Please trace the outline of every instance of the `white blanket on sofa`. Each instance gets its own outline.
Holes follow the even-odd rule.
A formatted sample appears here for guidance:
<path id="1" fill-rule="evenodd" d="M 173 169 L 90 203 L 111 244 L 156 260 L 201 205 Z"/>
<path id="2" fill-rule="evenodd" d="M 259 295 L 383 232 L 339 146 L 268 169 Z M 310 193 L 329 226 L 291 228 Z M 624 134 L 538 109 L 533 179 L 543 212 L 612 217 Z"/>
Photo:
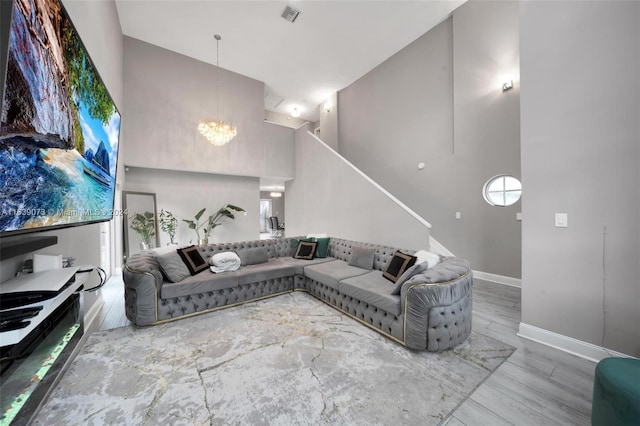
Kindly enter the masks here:
<path id="1" fill-rule="evenodd" d="M 241 261 L 237 253 L 233 252 L 220 252 L 222 253 L 217 253 L 212 256 L 209 261 L 211 272 L 218 273 L 232 271 L 239 269 L 241 265 Z"/>

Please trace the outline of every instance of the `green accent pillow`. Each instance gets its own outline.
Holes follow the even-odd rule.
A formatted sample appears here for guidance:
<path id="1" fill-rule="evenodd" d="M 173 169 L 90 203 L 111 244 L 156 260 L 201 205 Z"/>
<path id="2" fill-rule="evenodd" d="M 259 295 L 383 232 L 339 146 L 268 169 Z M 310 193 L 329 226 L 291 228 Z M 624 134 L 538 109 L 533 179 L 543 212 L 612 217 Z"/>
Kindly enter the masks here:
<path id="1" fill-rule="evenodd" d="M 329 245 L 330 238 L 311 238 L 318 243 L 315 257 L 320 258 L 326 258 L 328 253 Z"/>

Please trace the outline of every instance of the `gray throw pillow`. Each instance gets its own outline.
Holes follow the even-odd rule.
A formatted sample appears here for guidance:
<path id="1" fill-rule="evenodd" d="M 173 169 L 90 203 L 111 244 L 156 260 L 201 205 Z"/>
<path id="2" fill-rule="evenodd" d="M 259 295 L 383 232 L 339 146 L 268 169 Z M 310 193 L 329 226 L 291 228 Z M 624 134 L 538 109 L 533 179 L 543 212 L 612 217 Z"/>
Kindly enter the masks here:
<path id="1" fill-rule="evenodd" d="M 375 248 L 368 248 L 360 246 L 351 246 L 351 252 L 350 257 L 348 263 L 350 265 L 369 270 L 373 269 L 374 258 L 375 254 Z"/>
<path id="2" fill-rule="evenodd" d="M 241 261 L 242 266 L 264 263 L 268 262 L 268 253 L 267 248 L 263 247 L 259 247 L 255 248 L 250 248 L 246 249 L 236 250 L 236 252 Z"/>
<path id="3" fill-rule="evenodd" d="M 156 254 L 156 259 L 160 265 L 162 271 L 166 278 L 171 282 L 179 282 L 192 275 L 182 259 L 175 250 L 173 252 L 157 255 Z"/>
<path id="4" fill-rule="evenodd" d="M 413 265 L 404 272 L 396 282 L 390 294 L 393 295 L 399 295 L 401 292 L 402 285 L 408 280 L 412 277 L 418 274 L 425 272 L 428 268 L 429 264 L 425 260 L 425 262 Z"/>

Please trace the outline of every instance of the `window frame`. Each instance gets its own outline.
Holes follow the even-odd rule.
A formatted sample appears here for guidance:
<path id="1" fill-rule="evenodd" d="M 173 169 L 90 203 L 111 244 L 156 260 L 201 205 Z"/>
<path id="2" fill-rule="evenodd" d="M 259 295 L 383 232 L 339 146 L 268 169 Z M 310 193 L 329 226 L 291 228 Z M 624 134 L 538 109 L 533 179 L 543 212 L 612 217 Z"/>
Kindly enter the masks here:
<path id="1" fill-rule="evenodd" d="M 522 184 L 520 180 L 514 176 L 506 174 L 499 174 L 487 180 L 483 187 L 482 191 L 483 197 L 488 204 L 495 207 L 508 207 L 513 205 L 520 201 L 522 196 Z M 506 189 L 506 178 L 511 178 L 518 182 L 519 186 L 519 189 Z M 510 194 L 518 193 L 517 199 L 513 202 L 509 204 L 506 204 L 507 197 L 507 193 L 512 193 Z M 490 190 L 490 187 L 500 179 L 502 179 L 502 187 L 498 190 Z M 496 200 L 489 194 L 501 194 L 502 196 L 503 203 L 497 203 Z"/>

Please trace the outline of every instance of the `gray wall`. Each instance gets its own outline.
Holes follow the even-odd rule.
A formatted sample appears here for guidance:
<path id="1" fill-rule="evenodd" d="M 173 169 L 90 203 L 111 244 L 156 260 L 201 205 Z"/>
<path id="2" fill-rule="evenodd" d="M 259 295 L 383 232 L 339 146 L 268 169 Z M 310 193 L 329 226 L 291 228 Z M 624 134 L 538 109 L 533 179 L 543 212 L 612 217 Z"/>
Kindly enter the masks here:
<path id="1" fill-rule="evenodd" d="M 496 174 L 507 173 L 520 177 L 519 127 L 519 87 L 503 94 L 501 90 L 501 75 L 513 73 L 517 81 L 518 47 L 518 7 L 516 2 L 481 2 L 471 1 L 454 10 L 453 17 L 440 24 L 338 94 L 339 106 L 339 151 L 433 225 L 432 236 L 458 256 L 468 259 L 476 270 L 512 277 L 520 278 L 520 223 L 516 221 L 516 212 L 520 211 L 520 203 L 508 208 L 491 207 L 483 200 L 482 189 L 485 182 Z M 421 172 L 416 166 L 423 161 L 427 166 Z M 461 219 L 456 221 L 455 212 L 461 212 Z"/>
<path id="2" fill-rule="evenodd" d="M 155 193 L 158 213 L 163 209 L 170 211 L 180 219 L 176 240 L 180 245 L 197 244 L 197 236 L 182 219 L 194 220 L 194 216 L 201 208 L 207 208 L 206 216 L 213 213 L 227 203 L 241 207 L 247 211 L 246 215 L 242 213 L 236 214 L 234 220 L 224 220 L 223 225 L 215 228 L 209 238 L 209 243 L 252 240 L 259 239 L 259 179 L 251 177 L 230 176 L 180 171 L 171 171 L 130 167 L 126 174 L 126 190 L 131 191 Z M 160 230 L 160 246 L 166 246 L 169 241 L 169 236 Z"/>
<path id="3" fill-rule="evenodd" d="M 329 146 L 338 151 L 340 150 L 339 143 L 338 111 L 338 94 L 334 92 L 326 101 L 319 105 L 319 116 L 320 138 Z M 328 113 L 324 107 L 327 102 L 332 106 Z"/>
<path id="4" fill-rule="evenodd" d="M 429 249 L 429 229 L 419 222 L 363 177 L 336 153 L 306 132 L 312 130 L 310 125 L 296 130 L 296 179 L 285 182 L 286 194 L 285 206 L 287 213 L 286 234 L 290 236 L 305 235 L 311 233 L 326 233 L 331 236 L 410 249 Z"/>
<path id="5" fill-rule="evenodd" d="M 82 2 L 67 0 L 63 1 L 68 13 L 111 95 L 118 108 L 122 112 L 123 95 L 122 68 L 122 35 L 116 8 L 113 1 Z M 58 235 L 58 244 L 42 250 L 39 252 L 59 253 L 66 257 L 75 257 L 77 265 L 86 264 L 100 265 L 100 224 L 90 225 L 43 233 L 39 235 Z M 0 262 L 0 282 L 10 279 L 21 266 L 24 260 L 32 256 L 26 255 Z M 98 301 L 96 294 L 87 294 L 85 298 L 85 313 Z M 94 274 L 90 279 L 89 285 L 97 284 L 98 278 Z"/>
<path id="6" fill-rule="evenodd" d="M 522 88 L 521 104 L 522 130 L 522 176 L 526 194 L 524 200 L 522 322 L 580 340 L 640 357 L 640 185 L 639 167 L 640 161 L 640 2 L 561 2 L 522 2 L 520 12 Z M 568 213 L 568 228 L 554 228 L 554 216 L 557 212 Z M 606 322 L 603 310 L 603 284 L 605 288 Z"/>
<path id="7" fill-rule="evenodd" d="M 197 130 L 197 124 L 201 119 L 214 118 L 216 110 L 216 67 L 129 37 L 124 37 L 124 82 L 127 120 L 123 121 L 124 133 L 127 142 L 124 153 L 127 165 L 140 167 L 247 176 L 278 176 L 293 177 L 293 163 L 283 163 L 283 154 L 293 150 L 293 138 L 279 139 L 272 138 L 272 133 L 265 132 L 263 99 L 264 95 L 264 83 L 220 68 L 220 118 L 231 122 L 237 126 L 238 134 L 232 142 L 222 147 L 211 146 Z"/>
<path id="8" fill-rule="evenodd" d="M 263 136 L 258 146 L 254 147 L 259 156 L 261 156 L 262 164 L 266 166 L 258 177 L 267 177 L 285 179 L 289 179 L 293 177 L 294 169 L 294 156 L 295 130 L 278 124 L 262 122 Z M 255 166 L 256 171 L 260 169 L 261 161 L 254 164 L 250 162 L 256 159 L 254 158 L 250 160 L 246 159 L 242 161 L 249 172 Z M 247 173 L 248 176 L 256 176 L 255 171 Z"/>

